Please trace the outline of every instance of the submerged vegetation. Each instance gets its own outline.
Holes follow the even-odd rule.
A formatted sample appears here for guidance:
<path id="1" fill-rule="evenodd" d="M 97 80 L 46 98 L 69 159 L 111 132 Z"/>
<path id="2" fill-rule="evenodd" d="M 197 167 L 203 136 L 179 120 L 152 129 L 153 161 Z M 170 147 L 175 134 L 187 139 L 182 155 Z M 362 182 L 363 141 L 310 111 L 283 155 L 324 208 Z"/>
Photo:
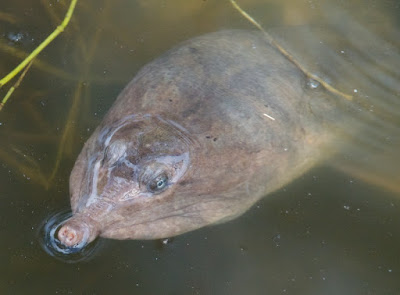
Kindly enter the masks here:
<path id="1" fill-rule="evenodd" d="M 7 83 L 22 71 L 17 81 L 5 95 L 0 105 L 2 109 L 12 93 L 19 85 L 31 66 L 35 70 L 41 71 L 51 79 L 61 79 L 68 82 L 68 85 L 74 84 L 74 92 L 66 105 L 69 109 L 60 134 L 60 128 L 53 128 L 54 122 L 50 122 L 44 113 L 38 107 L 38 100 L 41 107 L 46 104 L 44 98 L 47 94 L 40 90 L 32 90 L 29 85 L 16 95 L 24 97 L 18 106 L 17 110 L 10 108 L 2 112 L 2 120 L 19 125 L 26 125 L 22 123 L 17 124 L 16 120 L 10 120 L 13 116 L 24 120 L 31 130 L 21 131 L 24 127 L 5 132 L 0 129 L 0 134 L 3 138 L 0 148 L 0 160 L 13 170 L 22 174 L 25 178 L 42 186 L 47 189 L 53 185 L 62 160 L 75 154 L 74 149 L 76 138 L 76 132 L 75 128 L 78 117 L 87 107 L 82 100 L 90 100 L 89 87 L 83 87 L 92 81 L 103 80 L 103 78 L 89 77 L 89 70 L 101 32 L 99 29 L 88 44 L 81 35 L 80 25 L 76 18 L 72 23 L 70 30 L 66 31 L 66 34 L 81 41 L 77 43 L 80 55 L 79 59 L 86 67 L 78 73 L 69 72 L 60 67 L 55 66 L 37 56 L 58 35 L 63 31 L 70 21 L 77 0 L 72 0 L 68 8 L 68 11 L 63 21 L 60 16 L 68 3 L 62 0 L 59 6 L 50 6 L 47 1 L 42 0 L 41 4 L 47 12 L 47 17 L 55 24 L 61 24 L 31 53 L 23 51 L 7 40 L 0 40 L 0 51 L 7 56 L 17 59 L 25 58 L 18 66 L 0 81 L 0 87 Z M 0 21 L 15 25 L 20 21 L 18 17 L 2 12 L 0 16 Z M 46 170 L 42 162 L 52 153 L 49 147 L 57 147 L 55 160 L 50 160 L 52 168 Z M 41 156 L 34 152 L 32 146 L 42 147 Z M 80 9 L 88 11 L 88 7 L 81 5 Z M 107 10 L 104 10 L 104 19 Z M 3 139 L 9 138 L 8 142 Z"/>

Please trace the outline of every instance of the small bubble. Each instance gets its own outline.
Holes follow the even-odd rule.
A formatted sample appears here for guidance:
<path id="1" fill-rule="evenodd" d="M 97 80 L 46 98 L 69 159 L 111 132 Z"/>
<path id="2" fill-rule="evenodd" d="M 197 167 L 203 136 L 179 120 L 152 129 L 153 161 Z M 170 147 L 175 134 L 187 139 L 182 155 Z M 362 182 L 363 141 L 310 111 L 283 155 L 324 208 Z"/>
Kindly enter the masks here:
<path id="1" fill-rule="evenodd" d="M 273 239 L 272 239 L 275 244 L 276 247 L 279 247 L 280 246 L 280 242 L 281 236 L 282 235 L 278 234 L 274 236 Z"/>
<path id="2" fill-rule="evenodd" d="M 16 43 L 21 41 L 23 39 L 24 35 L 24 34 L 20 32 L 18 33 L 8 33 L 7 38 L 11 41 Z"/>
<path id="3" fill-rule="evenodd" d="M 315 89 L 319 87 L 320 83 L 317 81 L 313 79 L 309 79 L 307 83 L 307 86 L 312 89 Z"/>
<path id="4" fill-rule="evenodd" d="M 356 89 L 354 89 L 353 92 L 356 93 L 359 91 Z"/>

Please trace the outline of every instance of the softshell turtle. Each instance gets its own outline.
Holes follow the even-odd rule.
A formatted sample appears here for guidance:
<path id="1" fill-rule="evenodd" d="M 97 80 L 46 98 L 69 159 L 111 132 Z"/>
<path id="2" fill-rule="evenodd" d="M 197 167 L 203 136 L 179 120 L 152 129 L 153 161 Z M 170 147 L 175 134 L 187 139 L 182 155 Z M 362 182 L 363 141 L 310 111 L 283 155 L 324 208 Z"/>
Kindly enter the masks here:
<path id="1" fill-rule="evenodd" d="M 327 148 L 335 137 L 335 131 L 341 125 L 344 109 L 352 107 L 346 100 L 331 94 L 309 78 L 269 43 L 262 32 L 233 30 L 212 33 L 189 40 L 170 50 L 143 68 L 122 92 L 99 126 L 84 145 L 70 176 L 70 188 L 73 216 L 63 224 L 58 233 L 59 240 L 67 246 L 85 245 L 98 236 L 116 239 L 154 239 L 171 237 L 209 225 L 230 220 L 242 214 L 261 198 L 283 186 L 311 168 L 328 154 Z"/>

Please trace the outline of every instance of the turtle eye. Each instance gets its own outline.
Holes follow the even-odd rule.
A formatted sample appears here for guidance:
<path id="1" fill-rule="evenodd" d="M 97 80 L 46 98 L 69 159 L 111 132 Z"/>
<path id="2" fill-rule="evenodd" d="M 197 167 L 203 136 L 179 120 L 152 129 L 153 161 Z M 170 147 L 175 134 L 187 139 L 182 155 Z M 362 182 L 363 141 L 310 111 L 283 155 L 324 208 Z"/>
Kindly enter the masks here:
<path id="1" fill-rule="evenodd" d="M 149 182 L 147 186 L 148 190 L 153 193 L 159 193 L 161 192 L 167 187 L 168 183 L 168 178 L 167 174 L 163 173 L 161 174 L 160 174 Z"/>

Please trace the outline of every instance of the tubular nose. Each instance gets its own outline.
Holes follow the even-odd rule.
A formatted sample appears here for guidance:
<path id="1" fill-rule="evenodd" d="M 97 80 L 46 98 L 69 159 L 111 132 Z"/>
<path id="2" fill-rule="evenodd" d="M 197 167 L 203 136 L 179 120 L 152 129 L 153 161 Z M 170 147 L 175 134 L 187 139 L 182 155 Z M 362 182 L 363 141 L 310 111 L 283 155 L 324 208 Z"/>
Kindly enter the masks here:
<path id="1" fill-rule="evenodd" d="M 81 244 L 86 243 L 87 237 L 85 241 L 85 237 L 84 239 L 85 234 L 84 230 L 82 228 L 71 225 L 65 224 L 60 229 L 58 233 L 58 238 L 62 244 L 63 243 L 65 246 L 72 247 Z"/>
<path id="2" fill-rule="evenodd" d="M 57 236 L 60 242 L 64 245 L 68 247 L 83 247 L 87 244 L 94 240 L 99 234 L 99 230 L 98 223 L 92 219 L 85 215 L 76 214 L 69 219 L 63 223 L 58 231 Z"/>

